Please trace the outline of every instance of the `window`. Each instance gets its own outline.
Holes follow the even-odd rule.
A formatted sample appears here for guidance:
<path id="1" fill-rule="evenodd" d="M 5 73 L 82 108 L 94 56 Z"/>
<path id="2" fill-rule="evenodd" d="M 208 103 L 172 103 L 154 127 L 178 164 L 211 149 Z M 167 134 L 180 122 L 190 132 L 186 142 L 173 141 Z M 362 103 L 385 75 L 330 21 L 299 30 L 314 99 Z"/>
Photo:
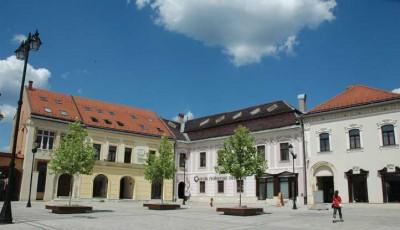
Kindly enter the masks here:
<path id="1" fill-rule="evenodd" d="M 36 143 L 39 143 L 39 149 L 49 149 L 49 150 L 53 149 L 53 145 L 55 136 L 55 132 L 48 131 L 42 130 L 38 130 L 36 136 Z"/>
<path id="2" fill-rule="evenodd" d="M 101 109 L 97 109 L 97 111 L 99 114 L 103 114 L 103 110 Z"/>
<path id="3" fill-rule="evenodd" d="M 200 181 L 199 185 L 200 183 L 200 193 L 205 193 L 205 181 Z"/>
<path id="4" fill-rule="evenodd" d="M 206 152 L 201 152 L 200 155 L 200 167 L 204 168 L 205 166 L 206 168 Z"/>
<path id="5" fill-rule="evenodd" d="M 360 139 L 360 133 L 359 129 L 353 129 L 349 131 L 349 137 L 350 145 L 350 149 L 357 149 L 361 148 Z"/>
<path id="6" fill-rule="evenodd" d="M 322 133 L 319 135 L 320 141 L 320 152 L 326 152 L 330 151 L 330 146 L 329 133 Z"/>
<path id="7" fill-rule="evenodd" d="M 283 161 L 288 161 L 289 159 L 289 143 L 280 143 L 280 160 Z"/>
<path id="8" fill-rule="evenodd" d="M 123 125 L 124 127 L 124 123 L 123 123 L 119 121 L 117 121 L 117 124 L 122 127 Z"/>
<path id="9" fill-rule="evenodd" d="M 220 149 L 218 152 L 217 150 L 217 165 L 220 166 L 222 165 L 223 159 L 223 155 Z"/>
<path id="10" fill-rule="evenodd" d="M 55 103 L 58 104 L 62 104 L 62 100 L 60 99 L 55 99 Z"/>
<path id="11" fill-rule="evenodd" d="M 100 160 L 101 148 L 101 144 L 93 144 L 93 147 L 95 151 L 95 160 Z"/>
<path id="12" fill-rule="evenodd" d="M 113 124 L 112 123 L 110 120 L 106 119 L 104 119 L 104 122 L 109 125 Z"/>
<path id="13" fill-rule="evenodd" d="M 289 179 L 287 178 L 279 178 L 280 186 L 280 192 L 281 192 L 284 199 L 288 199 L 289 197 Z"/>
<path id="14" fill-rule="evenodd" d="M 184 167 L 185 167 L 186 154 L 184 153 L 180 153 L 179 158 L 179 167 L 183 168 Z"/>
<path id="15" fill-rule="evenodd" d="M 91 108 L 87 106 L 86 107 L 85 105 L 84 110 L 88 112 L 91 111 Z"/>
<path id="16" fill-rule="evenodd" d="M 40 100 L 44 102 L 47 102 L 48 101 L 47 98 L 48 97 L 40 96 Z"/>
<path id="17" fill-rule="evenodd" d="M 243 191 L 243 180 L 236 180 L 237 193 L 242 193 Z"/>
<path id="18" fill-rule="evenodd" d="M 117 147 L 115 146 L 109 146 L 109 149 L 108 156 L 107 160 L 111 162 L 115 162 L 116 157 L 116 153 Z"/>
<path id="19" fill-rule="evenodd" d="M 224 193 L 224 181 L 221 180 L 221 181 L 216 182 L 218 183 L 218 187 L 217 185 L 218 189 L 218 193 Z"/>
<path id="20" fill-rule="evenodd" d="M 145 151 L 143 149 L 140 149 L 136 150 L 137 159 L 137 163 L 142 164 L 145 162 Z"/>
<path id="21" fill-rule="evenodd" d="M 64 116 L 68 116 L 68 113 L 66 111 L 62 110 L 60 110 L 60 114 Z"/>
<path id="22" fill-rule="evenodd" d="M 114 115 L 116 114 L 112 111 L 109 111 L 109 114 L 113 116 Z"/>
<path id="23" fill-rule="evenodd" d="M 138 118 L 136 116 L 132 114 L 131 117 L 134 121 L 135 120 Z"/>
<path id="24" fill-rule="evenodd" d="M 49 113 L 53 112 L 52 111 L 50 108 L 46 107 L 44 109 L 45 112 Z"/>
<path id="25" fill-rule="evenodd" d="M 97 124 L 98 120 L 96 117 L 95 117 L 91 117 L 92 122 L 96 122 Z"/>
<path id="26" fill-rule="evenodd" d="M 392 125 L 385 125 L 381 127 L 382 133 L 383 142 L 383 146 L 395 145 L 397 143 L 395 143 L 394 126 Z"/>
<path id="27" fill-rule="evenodd" d="M 132 149 L 130 148 L 125 148 L 124 159 L 124 163 L 131 163 L 131 161 Z"/>
<path id="28" fill-rule="evenodd" d="M 265 160 L 265 146 L 263 145 L 259 145 L 261 146 L 257 146 L 257 150 L 258 154 L 263 160 L 264 162 Z"/>

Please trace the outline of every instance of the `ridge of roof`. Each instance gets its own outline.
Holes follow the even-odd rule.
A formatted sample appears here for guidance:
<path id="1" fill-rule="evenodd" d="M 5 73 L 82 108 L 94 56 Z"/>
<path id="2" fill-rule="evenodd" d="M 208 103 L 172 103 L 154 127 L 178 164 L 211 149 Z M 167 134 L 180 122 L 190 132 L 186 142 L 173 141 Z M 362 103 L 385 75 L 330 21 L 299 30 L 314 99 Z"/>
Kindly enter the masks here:
<path id="1" fill-rule="evenodd" d="M 341 92 L 333 97 L 322 103 L 318 105 L 308 112 L 307 114 L 312 114 L 330 111 L 359 106 L 374 103 L 382 102 L 396 99 L 400 99 L 400 94 L 398 94 L 380 89 L 363 85 L 351 85 Z"/>

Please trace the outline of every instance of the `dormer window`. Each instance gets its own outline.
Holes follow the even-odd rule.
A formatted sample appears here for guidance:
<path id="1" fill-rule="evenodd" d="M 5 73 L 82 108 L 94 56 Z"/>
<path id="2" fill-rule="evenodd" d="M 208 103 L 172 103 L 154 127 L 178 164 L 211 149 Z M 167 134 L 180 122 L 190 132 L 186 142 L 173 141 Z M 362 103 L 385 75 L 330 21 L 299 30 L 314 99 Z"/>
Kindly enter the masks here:
<path id="1" fill-rule="evenodd" d="M 200 123 L 200 126 L 202 126 L 208 123 L 210 119 L 207 119 L 203 121 Z"/>
<path id="2" fill-rule="evenodd" d="M 220 116 L 219 118 L 217 118 L 215 122 L 218 123 L 224 120 L 225 119 L 225 115 Z"/>
<path id="3" fill-rule="evenodd" d="M 55 103 L 58 104 L 62 104 L 62 100 L 58 99 L 55 99 Z"/>
<path id="4" fill-rule="evenodd" d="M 257 108 L 253 110 L 249 113 L 252 115 L 255 115 L 260 112 L 260 108 Z"/>
<path id="5" fill-rule="evenodd" d="M 157 127 L 157 131 L 160 132 L 162 132 L 163 134 L 164 130 L 163 130 L 159 127 Z"/>
<path id="6" fill-rule="evenodd" d="M 272 104 L 274 105 L 269 106 L 267 109 L 268 112 L 272 112 L 273 111 L 277 108 L 278 108 L 278 105 L 276 104 Z"/>
<path id="7" fill-rule="evenodd" d="M 238 112 L 240 113 L 235 114 L 233 117 L 234 120 L 242 116 L 242 112 Z"/>
<path id="8" fill-rule="evenodd" d="M 47 98 L 48 97 L 40 96 L 40 101 L 47 102 L 48 101 Z"/>
<path id="9" fill-rule="evenodd" d="M 96 122 L 97 124 L 98 120 L 96 117 L 95 117 L 91 117 L 92 122 Z"/>
<path id="10" fill-rule="evenodd" d="M 52 111 L 50 108 L 46 107 L 44 109 L 45 112 L 49 113 L 53 112 Z"/>
<path id="11" fill-rule="evenodd" d="M 116 114 L 112 111 L 109 111 L 109 114 L 113 116 L 114 115 Z"/>
<path id="12" fill-rule="evenodd" d="M 84 110 L 88 112 L 91 111 L 91 108 L 87 106 L 86 107 L 85 105 Z"/>
<path id="13" fill-rule="evenodd" d="M 104 119 L 104 122 L 109 125 L 113 124 L 112 123 L 110 120 L 106 119 Z"/>
<path id="14" fill-rule="evenodd" d="M 120 122 L 122 121 L 117 121 L 117 124 L 122 127 L 123 125 L 124 127 L 124 123 Z"/>
<path id="15" fill-rule="evenodd" d="M 138 118 L 136 116 L 132 114 L 131 117 L 134 121 L 135 120 Z"/>
<path id="16" fill-rule="evenodd" d="M 103 114 L 103 110 L 101 109 L 97 109 L 97 111 L 99 114 Z"/>
<path id="17" fill-rule="evenodd" d="M 170 121 L 168 123 L 169 126 L 175 129 L 176 127 L 177 129 L 177 125 L 174 123 Z"/>
<path id="18" fill-rule="evenodd" d="M 68 113 L 66 111 L 62 110 L 60 110 L 60 114 L 63 116 L 68 116 Z"/>

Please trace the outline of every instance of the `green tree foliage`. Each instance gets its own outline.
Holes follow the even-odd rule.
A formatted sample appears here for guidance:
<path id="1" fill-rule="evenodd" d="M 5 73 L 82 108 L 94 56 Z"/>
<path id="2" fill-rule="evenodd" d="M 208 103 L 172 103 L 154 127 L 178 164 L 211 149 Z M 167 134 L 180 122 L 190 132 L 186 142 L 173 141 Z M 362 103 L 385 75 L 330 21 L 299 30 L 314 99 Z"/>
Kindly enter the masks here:
<path id="1" fill-rule="evenodd" d="M 230 174 L 243 183 L 243 179 L 249 176 L 260 175 L 265 171 L 266 167 L 266 162 L 262 158 L 260 154 L 258 154 L 254 138 L 250 133 L 248 129 L 242 126 L 240 126 L 235 130 L 234 134 L 225 141 L 223 149 L 218 151 L 218 166 L 215 168 L 218 173 L 223 174 Z M 242 191 L 240 192 L 239 206 L 241 206 L 241 195 Z"/>
<path id="2" fill-rule="evenodd" d="M 53 173 L 60 175 L 66 173 L 72 176 L 69 195 L 69 205 L 71 205 L 71 201 L 73 188 L 73 179 L 75 175 L 80 174 L 84 174 L 88 175 L 92 173 L 93 168 L 95 160 L 95 151 L 92 146 L 92 145 L 88 140 L 88 134 L 79 121 L 70 124 L 68 128 L 67 134 L 62 138 L 60 144 L 52 155 L 51 160 L 49 166 Z"/>
<path id="3" fill-rule="evenodd" d="M 166 136 L 163 136 L 158 150 L 159 154 L 157 155 L 148 153 L 147 159 L 144 172 L 145 179 L 151 182 L 161 183 L 161 202 L 163 202 L 163 184 L 164 180 L 173 179 L 176 171 L 175 166 L 173 151 L 173 147 Z"/>

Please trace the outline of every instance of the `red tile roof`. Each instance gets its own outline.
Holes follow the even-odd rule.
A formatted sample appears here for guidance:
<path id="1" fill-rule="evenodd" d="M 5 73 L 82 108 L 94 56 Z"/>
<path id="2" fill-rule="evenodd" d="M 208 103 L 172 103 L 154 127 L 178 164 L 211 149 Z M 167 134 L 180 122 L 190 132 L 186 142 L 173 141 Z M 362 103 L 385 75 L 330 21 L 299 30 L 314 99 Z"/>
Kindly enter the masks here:
<path id="1" fill-rule="evenodd" d="M 85 125 L 98 128 L 115 130 L 119 131 L 146 135 L 157 136 L 167 135 L 169 137 L 173 136 L 162 120 L 152 111 L 133 107 L 109 103 L 101 101 L 63 94 L 35 88 L 31 89 L 27 89 L 29 101 L 31 106 L 32 114 L 42 116 L 69 121 L 73 121 L 77 119 L 81 120 Z"/>
<path id="2" fill-rule="evenodd" d="M 321 104 L 317 106 L 308 113 L 310 114 L 317 113 L 335 110 L 347 108 L 369 104 L 392 100 L 396 99 L 400 99 L 400 94 L 390 92 L 361 85 L 355 85 L 349 87 L 344 91 L 336 96 Z"/>

